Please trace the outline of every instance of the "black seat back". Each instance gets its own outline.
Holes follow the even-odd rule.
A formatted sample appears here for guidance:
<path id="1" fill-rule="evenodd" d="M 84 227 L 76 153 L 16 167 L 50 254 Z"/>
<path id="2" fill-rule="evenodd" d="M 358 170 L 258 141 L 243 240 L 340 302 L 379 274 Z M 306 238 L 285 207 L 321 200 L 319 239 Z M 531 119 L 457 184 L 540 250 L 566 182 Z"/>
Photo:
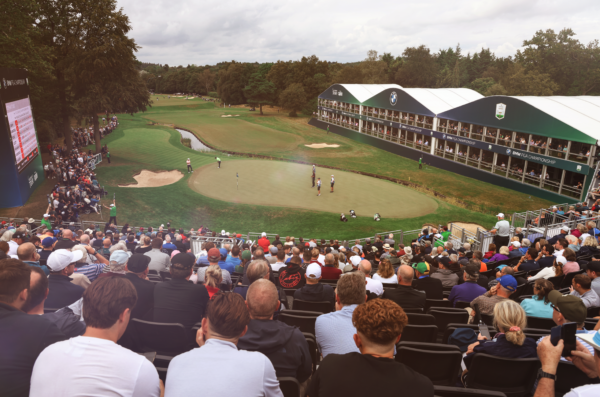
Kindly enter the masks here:
<path id="1" fill-rule="evenodd" d="M 326 313 L 332 312 L 334 308 L 332 303 L 327 301 L 317 301 L 319 302 L 312 301 L 308 301 L 297 299 L 293 299 L 293 309 L 298 310 L 318 312 L 325 314 Z"/>
<path id="2" fill-rule="evenodd" d="M 323 313 L 311 312 L 303 312 L 292 310 L 286 310 L 280 312 L 278 316 L 278 320 L 283 322 L 291 326 L 295 326 L 299 328 L 301 332 L 310 333 L 314 335 L 316 334 L 315 329 L 316 318 Z"/>
<path id="3" fill-rule="evenodd" d="M 450 301 L 441 299 L 426 299 L 425 307 L 424 309 L 426 313 L 431 307 L 452 307 L 452 303 Z"/>
<path id="4" fill-rule="evenodd" d="M 431 315 L 435 318 L 435 324 L 441 332 L 444 332 L 449 324 L 454 323 L 461 323 L 468 324 L 469 314 L 464 308 L 462 312 L 456 311 L 452 311 L 436 310 L 432 309 L 429 313 Z"/>
<path id="5" fill-rule="evenodd" d="M 300 385 L 297 379 L 290 377 L 279 377 L 278 379 L 280 388 L 284 397 L 300 397 Z"/>
<path id="6" fill-rule="evenodd" d="M 315 335 L 308 333 L 303 332 L 303 334 L 308 344 L 309 350 L 310 352 L 313 365 L 313 370 L 312 368 L 313 373 L 315 372 L 320 361 L 320 354 Z"/>
<path id="7" fill-rule="evenodd" d="M 573 278 L 578 274 L 584 274 L 586 270 L 578 270 L 580 271 L 571 272 L 566 275 L 565 275 L 560 284 L 560 288 L 567 288 L 571 286 Z"/>
<path id="8" fill-rule="evenodd" d="M 499 357 L 477 352 L 474 356 L 469 369 L 467 384 L 467 388 L 475 388 L 499 391 L 504 393 L 508 396 L 524 396 L 530 393 L 537 376 L 537 372 L 541 365 L 540 361 L 536 358 L 519 359 Z"/>
<path id="9" fill-rule="evenodd" d="M 458 347 L 449 345 L 437 345 L 432 349 L 421 349 L 400 343 L 397 347 L 396 361 L 404 364 L 429 378 L 434 384 L 441 385 L 455 385 L 458 378 L 462 357 L 462 353 Z"/>
<path id="10" fill-rule="evenodd" d="M 555 392 L 557 393 L 564 394 L 570 391 L 571 389 L 589 384 L 596 384 L 600 383 L 599 378 L 591 379 L 580 370 L 573 364 L 569 362 L 560 361 L 556 373 L 557 378 L 555 386 Z"/>
<path id="11" fill-rule="evenodd" d="M 435 343 L 437 339 L 438 329 L 437 325 L 415 325 L 407 324 L 404 328 L 402 332 L 401 341 L 406 342 L 416 342 Z"/>
<path id="12" fill-rule="evenodd" d="M 435 325 L 435 318 L 432 316 L 428 314 L 411 313 L 407 313 L 408 319 L 408 324 L 411 325 Z"/>
<path id="13" fill-rule="evenodd" d="M 460 387 L 443 386 L 439 385 L 434 385 L 434 396 L 437 397 L 507 397 L 504 393 L 493 391 L 478 389 L 467 389 Z"/>
<path id="14" fill-rule="evenodd" d="M 549 330 L 556 325 L 552 319 L 552 318 L 530 317 L 529 315 L 527 318 L 527 328 L 531 328 L 545 330 Z"/>
<path id="15" fill-rule="evenodd" d="M 134 331 L 139 342 L 139 345 L 143 351 L 154 351 L 162 355 L 175 356 L 191 349 L 190 339 L 189 334 L 182 324 L 166 323 L 159 323 L 146 321 L 138 319 L 132 319 L 131 321 L 134 327 Z"/>

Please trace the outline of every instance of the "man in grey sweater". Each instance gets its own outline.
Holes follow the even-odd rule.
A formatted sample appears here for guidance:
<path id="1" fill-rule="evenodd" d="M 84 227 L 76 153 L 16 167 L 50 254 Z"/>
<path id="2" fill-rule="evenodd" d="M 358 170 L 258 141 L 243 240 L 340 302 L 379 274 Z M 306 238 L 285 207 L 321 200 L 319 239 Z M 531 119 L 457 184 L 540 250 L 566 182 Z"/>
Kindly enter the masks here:
<path id="1" fill-rule="evenodd" d="M 457 274 L 453 272 L 449 269 L 450 261 L 449 257 L 445 256 L 439 260 L 439 269 L 429 277 L 439 279 L 442 283 L 442 287 L 452 287 L 458 284 L 459 279 Z"/>

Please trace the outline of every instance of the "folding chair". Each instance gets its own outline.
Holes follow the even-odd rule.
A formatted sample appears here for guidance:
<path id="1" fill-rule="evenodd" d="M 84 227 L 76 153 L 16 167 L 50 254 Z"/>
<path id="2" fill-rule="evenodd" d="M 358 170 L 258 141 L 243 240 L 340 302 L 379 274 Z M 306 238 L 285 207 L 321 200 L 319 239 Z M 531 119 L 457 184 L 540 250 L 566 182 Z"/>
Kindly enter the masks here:
<path id="1" fill-rule="evenodd" d="M 526 328 L 522 331 L 525 335 L 525 336 L 536 340 L 536 342 L 539 338 L 550 335 L 550 330 L 531 328 Z"/>
<path id="2" fill-rule="evenodd" d="M 569 362 L 560 361 L 556 373 L 557 379 L 555 385 L 555 392 L 560 395 L 565 394 L 571 390 L 571 389 L 589 384 L 596 384 L 600 383 L 599 378 L 591 379 L 580 370 L 573 364 Z"/>
<path id="3" fill-rule="evenodd" d="M 328 301 L 307 301 L 298 299 L 294 299 L 293 304 L 293 309 L 298 310 L 318 312 L 325 314 L 334 311 L 334 308 L 332 303 Z"/>
<path id="4" fill-rule="evenodd" d="M 537 376 L 538 369 L 542 366 L 540 362 L 537 358 L 520 359 L 499 357 L 481 353 L 476 353 L 472 360 L 467 378 L 467 387 L 472 388 L 497 391 L 502 392 L 508 397 L 519 397 L 528 395 L 530 393 Z"/>
<path id="5" fill-rule="evenodd" d="M 397 346 L 395 360 L 406 365 L 416 371 L 428 377 L 434 384 L 443 385 L 455 385 L 459 375 L 461 366 L 462 354 L 460 350 L 457 346 L 426 343 L 404 342 L 400 342 Z"/>
<path id="6" fill-rule="evenodd" d="M 404 312 L 408 314 L 408 313 L 423 314 L 423 309 L 421 308 L 403 308 Z"/>
<path id="7" fill-rule="evenodd" d="M 426 299 L 424 311 L 426 312 L 432 307 L 447 307 L 451 308 L 452 307 L 452 303 L 450 301 L 441 299 Z"/>
<path id="8" fill-rule="evenodd" d="M 528 316 L 527 319 L 527 327 L 530 328 L 545 330 L 549 330 L 556 325 L 552 319 L 553 318 L 545 318 Z"/>
<path id="9" fill-rule="evenodd" d="M 311 357 L 313 365 L 312 372 L 314 373 L 315 372 L 320 361 L 320 354 L 317 342 L 316 343 L 316 338 L 314 334 L 303 332 L 303 334 L 308 344 Z"/>
<path id="10" fill-rule="evenodd" d="M 431 315 L 427 314 L 411 313 L 407 313 L 408 320 L 408 324 L 411 325 L 435 325 L 435 318 Z"/>
<path id="11" fill-rule="evenodd" d="M 457 301 L 455 305 L 455 308 L 463 308 L 461 309 L 469 308 L 470 306 L 470 302 L 461 301 Z"/>
<path id="12" fill-rule="evenodd" d="M 469 313 L 463 309 L 458 309 L 462 311 L 445 311 L 444 309 L 436 310 L 431 309 L 429 313 L 431 315 L 435 318 L 435 324 L 441 332 L 444 332 L 449 324 L 463 323 L 467 325 L 469 318 Z"/>

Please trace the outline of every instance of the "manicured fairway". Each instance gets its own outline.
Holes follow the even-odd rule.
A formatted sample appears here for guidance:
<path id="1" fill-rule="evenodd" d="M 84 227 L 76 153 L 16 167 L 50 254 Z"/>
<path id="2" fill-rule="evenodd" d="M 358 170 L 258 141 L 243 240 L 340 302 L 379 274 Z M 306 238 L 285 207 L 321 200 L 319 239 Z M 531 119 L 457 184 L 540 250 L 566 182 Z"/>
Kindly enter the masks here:
<path id="1" fill-rule="evenodd" d="M 202 195 L 229 202 L 271 206 L 279 206 L 337 213 L 345 213 L 349 218 L 349 210 L 353 209 L 360 216 L 373 216 L 376 212 L 386 218 L 409 218 L 422 216 L 436 211 L 438 204 L 434 199 L 409 188 L 383 180 L 347 172 L 335 171 L 335 193 L 330 193 L 330 182 L 331 169 L 317 169 L 317 176 L 322 178 L 321 196 L 317 197 L 317 188 L 312 188 L 311 178 L 312 167 L 308 165 L 275 161 L 252 160 L 223 161 L 220 169 L 214 164 L 204 166 L 194 172 L 188 183 L 191 188 Z"/>

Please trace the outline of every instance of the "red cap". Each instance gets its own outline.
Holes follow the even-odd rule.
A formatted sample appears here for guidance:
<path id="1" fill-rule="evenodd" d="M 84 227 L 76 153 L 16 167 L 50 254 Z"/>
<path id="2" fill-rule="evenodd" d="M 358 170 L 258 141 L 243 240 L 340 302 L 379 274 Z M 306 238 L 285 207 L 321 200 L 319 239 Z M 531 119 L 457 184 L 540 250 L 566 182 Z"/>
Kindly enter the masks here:
<path id="1" fill-rule="evenodd" d="M 211 257 L 220 259 L 221 255 L 219 249 L 215 248 L 211 248 L 208 252 L 208 257 L 211 258 Z"/>
<path id="2" fill-rule="evenodd" d="M 241 234 L 237 234 L 236 237 L 236 238 L 240 238 L 243 236 Z"/>

